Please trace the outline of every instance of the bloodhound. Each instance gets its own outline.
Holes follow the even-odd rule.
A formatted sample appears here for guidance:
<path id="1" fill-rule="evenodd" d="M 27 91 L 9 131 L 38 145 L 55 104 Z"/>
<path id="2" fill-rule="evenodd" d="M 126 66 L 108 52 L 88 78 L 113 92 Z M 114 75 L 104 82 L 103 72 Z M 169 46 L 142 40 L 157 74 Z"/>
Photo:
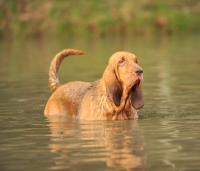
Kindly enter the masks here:
<path id="1" fill-rule="evenodd" d="M 103 73 L 102 78 L 94 82 L 86 82 L 78 81 L 70 82 L 64 85 L 60 85 L 57 73 L 59 68 L 60 64 L 64 58 L 70 55 L 80 55 L 84 53 L 78 50 L 72 49 L 65 49 L 56 55 L 51 63 L 49 73 L 49 77 L 50 87 L 53 92 L 46 105 L 44 112 L 45 115 L 65 115 L 79 117 L 77 118 L 88 120 L 124 120 L 137 118 L 137 110 L 141 109 L 144 105 L 143 97 L 142 92 L 143 72 L 142 68 L 138 64 L 136 56 L 130 53 L 126 52 L 119 52 L 115 53 L 110 57 L 108 65 Z"/>

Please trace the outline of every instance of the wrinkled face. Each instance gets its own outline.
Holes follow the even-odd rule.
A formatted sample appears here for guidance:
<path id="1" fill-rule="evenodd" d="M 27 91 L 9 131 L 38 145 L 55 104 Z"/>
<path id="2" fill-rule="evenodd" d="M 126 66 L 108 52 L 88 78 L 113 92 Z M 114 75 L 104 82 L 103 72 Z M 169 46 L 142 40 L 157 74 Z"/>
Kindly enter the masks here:
<path id="1" fill-rule="evenodd" d="M 106 68 L 103 75 L 103 79 L 105 83 L 107 96 L 115 105 L 115 106 L 123 108 L 126 103 L 126 99 L 130 98 L 131 103 L 132 105 L 135 109 L 139 109 L 143 107 L 144 105 L 143 97 L 142 92 L 143 70 L 142 69 L 138 64 L 136 56 L 130 53 L 126 52 L 117 52 L 110 57 L 108 66 Z"/>
<path id="2" fill-rule="evenodd" d="M 136 89 L 141 88 L 142 84 L 143 76 L 143 72 L 142 68 L 138 65 L 138 63 L 137 59 L 135 55 L 127 52 L 117 52 L 115 55 L 115 60 L 114 58 L 112 59 L 111 57 L 111 61 L 114 60 L 115 62 L 115 71 L 117 78 L 121 84 L 124 90 L 125 89 L 128 91 L 138 88 Z"/>

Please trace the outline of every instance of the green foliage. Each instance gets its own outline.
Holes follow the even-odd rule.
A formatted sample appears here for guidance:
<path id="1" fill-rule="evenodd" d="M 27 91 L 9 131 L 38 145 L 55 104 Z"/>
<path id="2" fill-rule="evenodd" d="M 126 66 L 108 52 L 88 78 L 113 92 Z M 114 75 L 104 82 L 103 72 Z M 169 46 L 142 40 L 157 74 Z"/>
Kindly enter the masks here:
<path id="1" fill-rule="evenodd" d="M 18 36 L 23 37 L 32 36 L 36 37 L 45 36 L 50 36 L 54 35 L 57 36 L 78 35 L 85 34 L 104 35 L 123 34 L 150 34 L 155 33 L 174 34 L 182 32 L 187 32 L 200 31 L 200 4 L 199 0 L 154 0 L 156 1 L 148 0 L 84 0 L 32 0 L 34 1 L 26 0 L 0 0 L 0 19 L 1 23 L 0 28 L 0 36 Z"/>

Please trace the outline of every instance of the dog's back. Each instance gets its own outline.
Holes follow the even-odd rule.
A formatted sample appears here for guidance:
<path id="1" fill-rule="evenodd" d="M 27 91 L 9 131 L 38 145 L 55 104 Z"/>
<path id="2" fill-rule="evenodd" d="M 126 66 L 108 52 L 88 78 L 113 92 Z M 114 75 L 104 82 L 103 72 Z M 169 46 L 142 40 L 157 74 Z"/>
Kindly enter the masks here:
<path id="1" fill-rule="evenodd" d="M 51 96 L 48 101 L 45 109 L 44 114 L 53 115 L 65 115 L 67 114 L 69 116 L 77 116 L 79 112 L 80 106 L 81 108 L 81 103 L 83 99 L 85 94 L 93 85 L 93 84 L 88 82 L 74 81 L 75 82 L 70 82 L 57 88 L 57 89 Z"/>

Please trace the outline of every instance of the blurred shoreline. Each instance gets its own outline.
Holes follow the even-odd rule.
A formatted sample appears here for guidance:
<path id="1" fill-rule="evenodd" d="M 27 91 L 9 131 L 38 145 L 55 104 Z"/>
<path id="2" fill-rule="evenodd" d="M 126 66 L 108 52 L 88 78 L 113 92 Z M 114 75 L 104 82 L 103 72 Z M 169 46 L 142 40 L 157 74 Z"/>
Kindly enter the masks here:
<path id="1" fill-rule="evenodd" d="M 63 36 L 61 37 L 86 35 L 101 36 L 124 35 L 152 35 L 157 34 L 166 35 L 192 33 L 196 33 L 200 31 L 200 0 L 170 0 L 166 1 L 162 0 L 126 0 L 122 1 L 116 0 L 93 0 L 89 1 L 83 0 L 61 0 L 57 1 L 53 0 L 42 0 L 44 1 L 36 0 L 32 1 L 28 0 L 0 0 L 0 19 L 1 23 L 0 28 L 0 38 L 9 38 L 46 37 L 56 37 Z"/>

